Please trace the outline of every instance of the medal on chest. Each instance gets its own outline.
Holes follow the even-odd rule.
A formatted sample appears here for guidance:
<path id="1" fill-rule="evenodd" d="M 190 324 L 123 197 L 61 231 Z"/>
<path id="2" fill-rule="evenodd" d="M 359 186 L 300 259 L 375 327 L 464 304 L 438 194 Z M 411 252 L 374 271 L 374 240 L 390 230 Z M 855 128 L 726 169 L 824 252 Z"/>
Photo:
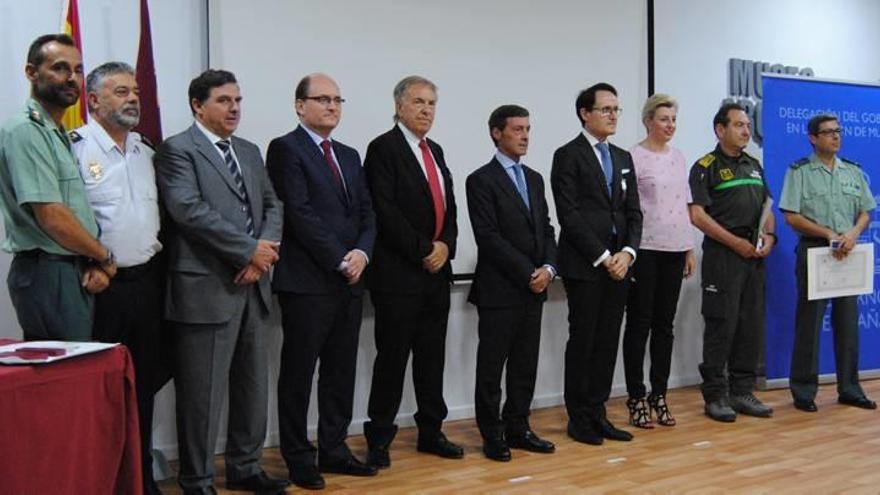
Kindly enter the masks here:
<path id="1" fill-rule="evenodd" d="M 99 162 L 95 161 L 90 161 L 88 164 L 88 171 L 91 177 L 95 180 L 100 180 L 103 175 L 103 167 Z"/>

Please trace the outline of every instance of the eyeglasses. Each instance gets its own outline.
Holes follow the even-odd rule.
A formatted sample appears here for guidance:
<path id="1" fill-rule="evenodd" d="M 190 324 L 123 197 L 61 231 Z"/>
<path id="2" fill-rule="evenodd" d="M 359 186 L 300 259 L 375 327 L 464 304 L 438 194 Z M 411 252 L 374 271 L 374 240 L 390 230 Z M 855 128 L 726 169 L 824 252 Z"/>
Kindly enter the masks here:
<path id="1" fill-rule="evenodd" d="M 842 129 L 838 128 L 834 129 L 828 129 L 822 130 L 817 132 L 818 135 L 827 136 L 835 135 L 840 136 L 842 132 Z"/>
<path id="2" fill-rule="evenodd" d="M 617 116 L 621 116 L 623 109 L 619 107 L 606 107 L 598 108 L 594 107 L 593 110 L 599 112 L 603 116 L 607 117 L 613 114 Z"/>
<path id="3" fill-rule="evenodd" d="M 306 96 L 300 99 L 307 100 L 311 100 L 315 101 L 324 106 L 329 106 L 332 102 L 338 105 L 342 105 L 346 100 L 340 96 L 334 97 L 323 95 L 321 96 Z"/>

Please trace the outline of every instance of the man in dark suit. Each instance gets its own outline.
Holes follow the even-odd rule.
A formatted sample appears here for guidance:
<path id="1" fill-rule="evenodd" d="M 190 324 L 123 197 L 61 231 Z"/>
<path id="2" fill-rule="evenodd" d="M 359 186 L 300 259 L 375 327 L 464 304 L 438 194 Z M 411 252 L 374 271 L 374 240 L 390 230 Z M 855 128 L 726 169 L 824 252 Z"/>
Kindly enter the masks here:
<path id="1" fill-rule="evenodd" d="M 554 230 L 549 220 L 543 180 L 540 174 L 522 164 L 519 159 L 527 152 L 530 128 L 528 110 L 517 105 L 504 105 L 494 110 L 489 119 L 490 135 L 497 148 L 496 157 L 468 177 L 466 185 L 469 214 L 478 249 L 478 261 L 469 300 L 477 306 L 479 315 L 475 402 L 477 423 L 484 441 L 483 450 L 486 457 L 499 461 L 511 460 L 510 447 L 541 453 L 553 453 L 556 446 L 533 433 L 528 421 L 536 377 L 540 339 L 542 307 L 547 295 L 547 288 L 555 275 L 556 245 Z M 501 377 L 506 362 L 507 399 L 500 419 Z"/>
<path id="2" fill-rule="evenodd" d="M 278 257 L 276 250 L 281 236 L 282 210 L 266 174 L 258 147 L 233 135 L 239 123 L 241 95 L 233 73 L 208 69 L 190 83 L 189 96 L 195 123 L 187 130 L 165 140 L 155 158 L 159 191 L 169 214 L 168 231 L 169 275 L 165 315 L 173 323 L 177 341 L 175 349 L 175 381 L 180 464 L 179 482 L 186 494 L 216 494 L 213 485 L 213 457 L 225 394 L 229 391 L 229 413 L 226 450 L 226 487 L 232 490 L 248 490 L 261 493 L 282 493 L 288 481 L 269 478 L 258 464 L 266 431 L 268 381 L 264 340 L 271 304 L 271 292 L 267 273 Z"/>
<path id="3" fill-rule="evenodd" d="M 604 405 L 610 394 L 627 289 L 626 275 L 635 258 L 640 241 L 642 220 L 632 158 L 628 152 L 606 141 L 615 131 L 620 110 L 616 90 L 608 83 L 599 83 L 581 92 L 576 101 L 576 113 L 583 126 L 583 132 L 555 152 L 552 165 L 551 182 L 561 229 L 559 244 L 559 271 L 564 280 L 569 303 L 569 335 L 565 356 L 565 401 L 569 417 L 568 434 L 577 441 L 597 445 L 605 439 L 629 441 L 633 435 L 613 426 L 607 419 Z"/>
<path id="4" fill-rule="evenodd" d="M 293 131 L 272 141 L 268 148 L 267 171 L 284 206 L 284 228 L 279 260 L 274 271 L 272 285 L 281 305 L 284 336 L 278 385 L 280 438 L 280 448 L 294 484 L 309 489 L 321 489 L 326 485 L 315 465 L 315 449 L 307 438 L 307 417 L 316 361 L 320 358 L 318 456 L 320 471 L 361 476 L 375 475 L 377 470 L 353 457 L 345 442 L 352 414 L 358 341 L 362 313 L 363 273 L 373 249 L 375 237 L 375 219 L 358 152 L 332 138 L 331 134 L 340 121 L 344 101 L 334 80 L 322 73 L 303 77 L 295 89 L 295 109 L 301 124 Z"/>
<path id="5" fill-rule="evenodd" d="M 452 179 L 440 146 L 426 137 L 432 125 L 437 98 L 436 87 L 430 80 L 417 76 L 409 76 L 400 81 L 394 89 L 396 125 L 389 131 L 373 140 L 368 147 L 364 165 L 372 196 L 378 230 L 373 258 L 367 274 L 367 281 L 375 311 L 375 337 L 377 350 L 368 409 L 370 421 L 365 424 L 370 463 L 379 467 L 390 467 L 389 446 L 397 431 L 395 420 L 400 404 L 406 367 L 411 351 L 413 356 L 413 379 L 418 409 L 415 418 L 419 431 L 417 450 L 449 458 L 463 458 L 463 449 L 447 440 L 440 427 L 448 412 L 443 397 L 443 380 L 446 332 L 450 298 L 451 268 L 449 262 L 454 256 L 457 236 L 456 210 Z"/>

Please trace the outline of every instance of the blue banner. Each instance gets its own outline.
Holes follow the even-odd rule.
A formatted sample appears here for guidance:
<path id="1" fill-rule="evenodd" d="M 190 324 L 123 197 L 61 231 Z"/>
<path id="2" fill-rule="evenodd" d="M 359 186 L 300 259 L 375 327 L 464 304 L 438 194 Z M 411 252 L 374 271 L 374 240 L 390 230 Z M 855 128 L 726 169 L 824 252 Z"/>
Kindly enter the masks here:
<path id="1" fill-rule="evenodd" d="M 838 116 L 843 133 L 840 156 L 861 164 L 869 182 L 880 164 L 880 86 L 765 74 L 763 78 L 763 107 L 762 118 L 765 174 L 776 203 L 780 197 L 786 169 L 799 158 L 809 156 L 812 151 L 807 132 L 809 118 L 819 113 L 831 113 Z M 781 212 L 776 208 L 777 232 L 780 241 L 767 261 L 766 300 L 766 375 L 768 379 L 788 378 L 790 371 L 796 311 L 795 247 L 798 235 L 785 223 Z M 880 296 L 876 293 L 859 297 L 860 369 L 880 369 Z M 834 351 L 829 311 L 825 316 L 820 341 L 821 348 L 819 366 L 820 374 L 834 373 Z M 880 223 L 875 209 L 868 227 L 859 242 L 876 242 L 880 240 Z M 876 196 L 880 189 L 879 185 L 870 187 Z M 875 287 L 879 267 L 874 264 Z"/>

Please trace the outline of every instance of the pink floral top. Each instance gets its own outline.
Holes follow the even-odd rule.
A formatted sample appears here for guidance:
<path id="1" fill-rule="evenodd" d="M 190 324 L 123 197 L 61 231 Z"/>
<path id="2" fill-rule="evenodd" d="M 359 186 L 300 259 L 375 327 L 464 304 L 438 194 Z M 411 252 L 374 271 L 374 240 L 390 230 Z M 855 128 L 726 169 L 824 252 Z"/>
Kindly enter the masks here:
<path id="1" fill-rule="evenodd" d="M 688 214 L 688 205 L 691 201 L 691 196 L 685 159 L 683 155 L 678 149 L 670 147 L 664 152 L 654 152 L 640 145 L 636 145 L 630 150 L 634 163 L 643 218 L 643 227 L 640 249 L 675 252 L 680 252 L 692 249 L 694 245 L 694 233 Z"/>

